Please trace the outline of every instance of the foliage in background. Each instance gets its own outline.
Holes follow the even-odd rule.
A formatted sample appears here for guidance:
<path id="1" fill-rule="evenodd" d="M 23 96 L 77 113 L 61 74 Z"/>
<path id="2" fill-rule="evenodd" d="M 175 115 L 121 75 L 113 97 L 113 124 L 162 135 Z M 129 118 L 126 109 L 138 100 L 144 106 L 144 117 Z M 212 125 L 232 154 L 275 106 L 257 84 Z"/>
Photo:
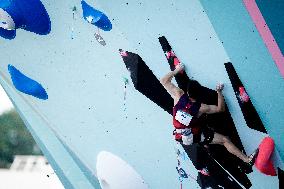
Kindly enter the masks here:
<path id="1" fill-rule="evenodd" d="M 40 155 L 41 153 L 35 142 L 33 138 L 25 126 L 23 122 L 18 114 L 15 110 L 11 110 L 7 112 L 6 112 L 1 115 L 0 116 L 0 168 L 8 168 L 13 161 L 14 154 L 15 155 Z"/>

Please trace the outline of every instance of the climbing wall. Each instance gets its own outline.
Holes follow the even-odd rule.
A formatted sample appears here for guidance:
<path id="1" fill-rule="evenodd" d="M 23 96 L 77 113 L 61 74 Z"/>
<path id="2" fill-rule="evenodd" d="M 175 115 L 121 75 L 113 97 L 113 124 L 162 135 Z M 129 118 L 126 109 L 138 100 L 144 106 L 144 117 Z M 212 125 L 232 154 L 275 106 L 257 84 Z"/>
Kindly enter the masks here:
<path id="1" fill-rule="evenodd" d="M 257 31 L 253 32 L 241 28 L 255 27 L 242 3 L 235 3 L 240 15 L 231 13 L 229 9 L 223 12 L 225 18 L 237 20 L 242 17 L 233 30 L 239 38 L 249 34 L 252 38 L 245 38 L 240 46 L 235 37 L 228 38 L 220 28 L 220 23 L 216 23 L 216 7 L 206 1 L 184 1 L 162 0 L 154 1 L 124 0 L 108 1 L 104 0 L 86 1 L 89 5 L 103 12 L 112 23 L 112 29 L 108 31 L 100 30 L 98 39 L 98 29 L 83 18 L 83 12 L 80 0 L 59 1 L 53 0 L 42 0 L 50 17 L 52 29 L 48 35 L 38 35 L 18 28 L 16 38 L 12 40 L 0 39 L 0 78 L 1 84 L 13 102 L 24 121 L 64 184 L 66 188 L 101 188 L 100 183 L 105 188 L 110 187 L 107 183 L 108 178 L 98 179 L 98 172 L 103 176 L 104 171 L 98 169 L 98 159 L 103 162 L 104 158 L 97 155 L 111 153 L 127 164 L 129 170 L 134 171 L 141 188 L 180 188 L 180 182 L 176 168 L 175 144 L 172 139 L 172 119 L 170 114 L 139 92 L 134 84 L 119 52 L 120 49 L 138 54 L 158 79 L 170 71 L 167 61 L 157 38 L 166 36 L 179 58 L 185 65 L 187 74 L 209 88 L 214 89 L 218 82 L 225 83 L 224 96 L 242 143 L 247 154 L 251 153 L 266 134 L 247 127 L 236 98 L 224 65 L 225 62 L 233 62 L 267 130 L 276 140 L 277 149 L 284 152 L 279 141 L 282 136 L 277 135 L 273 129 L 277 117 L 279 123 L 283 123 L 282 113 L 284 99 L 280 96 L 283 92 L 283 80 Z M 31 95 L 31 91 L 19 90 L 8 66 L 17 70 L 18 74 L 41 89 L 41 99 Z M 278 187 L 278 177 L 266 177 L 255 170 L 249 177 L 254 188 L 268 188 L 272 186 Z M 186 170 L 195 178 L 184 179 L 183 184 L 184 188 L 198 188 L 196 181 L 197 170 L 190 164 Z M 255 64 L 246 63 L 250 58 L 267 65 L 265 70 L 255 70 Z M 265 87 L 272 82 L 273 95 L 278 97 L 279 101 L 269 105 L 271 95 Z M 249 56 L 241 47 L 248 44 L 252 46 Z M 282 166 L 277 150 L 275 158 L 280 166 Z M 222 25 L 224 31 L 230 32 L 230 28 Z M 226 43 L 236 45 L 234 50 Z M 260 81 L 263 86 L 254 87 Z M 141 79 L 144 73 L 138 73 Z M 115 171 L 116 175 L 122 174 Z M 224 0 L 222 6 L 226 5 Z"/>

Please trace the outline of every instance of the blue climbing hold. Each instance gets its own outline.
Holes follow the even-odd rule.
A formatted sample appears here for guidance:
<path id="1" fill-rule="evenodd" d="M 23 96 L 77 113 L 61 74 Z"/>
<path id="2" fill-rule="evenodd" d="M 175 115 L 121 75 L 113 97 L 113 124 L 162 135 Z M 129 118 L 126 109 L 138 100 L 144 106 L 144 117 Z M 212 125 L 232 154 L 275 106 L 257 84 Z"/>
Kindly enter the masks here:
<path id="1" fill-rule="evenodd" d="M 45 100 L 48 99 L 48 96 L 45 90 L 42 86 L 42 85 L 30 78 L 26 76 L 18 70 L 13 66 L 12 65 L 8 65 L 8 70 L 11 76 L 12 81 L 16 89 L 26 94 L 28 94 L 38 98 L 41 99 Z"/>
<path id="2" fill-rule="evenodd" d="M 178 172 L 181 178 L 188 178 L 188 176 L 186 172 L 185 173 L 184 169 L 176 167 L 176 169 Z"/>
<path id="3" fill-rule="evenodd" d="M 86 21 L 92 24 L 105 31 L 109 31 L 112 29 L 112 25 L 110 21 L 106 15 L 102 12 L 98 10 L 95 9 L 89 5 L 83 0 L 81 1 L 83 12 L 83 16 Z"/>
<path id="4" fill-rule="evenodd" d="M 40 35 L 45 35 L 50 33 L 51 28 L 51 24 L 49 16 L 44 6 L 40 0 L 0 0 L 0 36 L 6 39 L 14 39 L 16 35 L 16 29 L 20 28 Z"/>
<path id="5" fill-rule="evenodd" d="M 16 32 L 9 30 L 4 29 L 0 27 L 0 36 L 6 39 L 10 39 L 10 40 L 15 38 L 16 34 Z"/>

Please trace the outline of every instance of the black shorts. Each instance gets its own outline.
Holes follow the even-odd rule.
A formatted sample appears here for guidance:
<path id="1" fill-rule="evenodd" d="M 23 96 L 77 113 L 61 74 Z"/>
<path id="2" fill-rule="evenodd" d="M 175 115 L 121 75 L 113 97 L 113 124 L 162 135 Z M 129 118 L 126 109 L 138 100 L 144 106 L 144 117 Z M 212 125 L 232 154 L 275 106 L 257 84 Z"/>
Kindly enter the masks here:
<path id="1" fill-rule="evenodd" d="M 214 137 L 214 130 L 212 128 L 205 126 L 207 127 L 203 127 L 200 133 L 201 134 L 194 135 L 194 143 L 198 143 L 202 145 L 207 145 L 211 143 Z"/>

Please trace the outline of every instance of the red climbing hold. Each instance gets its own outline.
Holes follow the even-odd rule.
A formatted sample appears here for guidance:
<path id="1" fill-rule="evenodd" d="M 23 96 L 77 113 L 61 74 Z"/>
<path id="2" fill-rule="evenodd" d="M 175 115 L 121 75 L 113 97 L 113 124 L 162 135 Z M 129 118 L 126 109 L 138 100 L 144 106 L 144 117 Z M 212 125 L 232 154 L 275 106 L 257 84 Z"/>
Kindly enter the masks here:
<path id="1" fill-rule="evenodd" d="M 255 163 L 256 168 L 261 172 L 267 175 L 274 176 L 278 175 L 277 174 L 272 161 L 271 162 L 271 157 L 273 153 L 274 149 L 274 141 L 273 139 L 269 137 L 265 137 L 259 146 L 259 152 L 257 157 Z"/>
<path id="2" fill-rule="evenodd" d="M 239 96 L 241 101 L 244 102 L 248 102 L 249 101 L 249 97 L 247 93 L 246 92 L 244 87 L 239 87 Z"/>

